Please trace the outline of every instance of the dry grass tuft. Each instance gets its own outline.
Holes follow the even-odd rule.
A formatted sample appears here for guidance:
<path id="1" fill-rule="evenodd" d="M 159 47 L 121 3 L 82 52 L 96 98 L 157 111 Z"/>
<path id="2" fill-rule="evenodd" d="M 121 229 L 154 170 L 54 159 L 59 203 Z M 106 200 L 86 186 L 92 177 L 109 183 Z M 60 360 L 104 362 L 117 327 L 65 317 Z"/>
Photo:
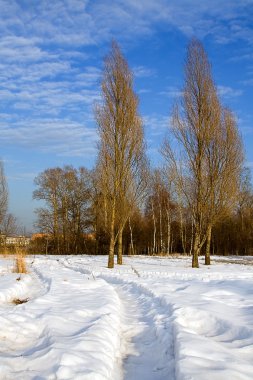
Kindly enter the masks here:
<path id="1" fill-rule="evenodd" d="M 9 256 L 9 252 L 5 246 L 2 252 L 2 254 L 4 258 L 8 258 Z"/>
<path id="2" fill-rule="evenodd" d="M 28 298 L 24 299 L 20 299 L 16 298 L 12 300 L 12 303 L 16 305 L 19 305 L 27 302 L 30 300 Z"/>
<path id="3" fill-rule="evenodd" d="M 15 265 L 16 263 L 14 270 L 15 273 L 28 273 L 27 271 L 25 257 L 26 253 L 24 249 L 20 248 L 16 248 L 16 256 Z"/>

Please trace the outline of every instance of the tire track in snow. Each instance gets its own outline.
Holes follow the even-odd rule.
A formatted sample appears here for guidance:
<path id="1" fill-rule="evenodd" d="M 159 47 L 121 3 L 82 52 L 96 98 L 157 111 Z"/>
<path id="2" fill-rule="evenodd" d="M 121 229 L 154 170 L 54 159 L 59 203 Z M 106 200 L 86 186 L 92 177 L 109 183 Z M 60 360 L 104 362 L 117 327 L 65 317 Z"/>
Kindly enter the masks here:
<path id="1" fill-rule="evenodd" d="M 113 285 L 121 301 L 123 313 L 122 318 L 122 333 L 121 340 L 123 363 L 124 380 L 133 380 L 137 379 L 154 380 L 175 379 L 174 364 L 174 355 L 173 334 L 170 314 L 153 298 L 143 293 L 136 287 L 132 283 L 120 285 Z"/>
<path id="2" fill-rule="evenodd" d="M 163 305 L 161 300 L 155 296 L 148 290 L 134 282 L 130 281 L 125 281 L 116 277 L 101 274 L 97 277 L 104 280 L 113 287 L 118 296 L 121 303 L 121 350 L 123 379 L 126 380 L 163 380 L 167 379 L 171 380 L 175 380 L 174 347 L 174 336 L 171 312 L 168 305 Z M 68 260 L 61 263 L 72 270 L 84 274 L 88 274 L 89 270 L 82 268 L 78 268 Z"/>

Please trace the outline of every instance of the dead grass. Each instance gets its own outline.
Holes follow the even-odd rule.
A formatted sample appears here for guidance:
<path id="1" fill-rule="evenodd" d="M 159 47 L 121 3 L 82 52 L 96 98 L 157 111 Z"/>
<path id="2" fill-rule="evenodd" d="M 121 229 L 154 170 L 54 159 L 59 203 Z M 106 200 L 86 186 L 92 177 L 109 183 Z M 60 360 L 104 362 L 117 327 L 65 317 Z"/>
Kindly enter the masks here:
<path id="1" fill-rule="evenodd" d="M 12 300 L 12 303 L 16 305 L 19 305 L 27 302 L 30 300 L 28 298 L 24 299 L 20 299 L 16 298 Z"/>
<path id="2" fill-rule="evenodd" d="M 1 247 L 1 257 L 5 258 L 6 259 L 10 259 L 11 257 L 12 256 L 13 256 L 14 251 L 7 247 Z"/>
<path id="3" fill-rule="evenodd" d="M 8 258 L 9 256 L 9 252 L 5 246 L 2 253 L 2 254 L 4 258 Z"/>
<path id="4" fill-rule="evenodd" d="M 14 273 L 28 273 L 26 265 L 25 257 L 26 255 L 26 251 L 22 248 L 16 248 L 16 255 L 15 264 Z"/>

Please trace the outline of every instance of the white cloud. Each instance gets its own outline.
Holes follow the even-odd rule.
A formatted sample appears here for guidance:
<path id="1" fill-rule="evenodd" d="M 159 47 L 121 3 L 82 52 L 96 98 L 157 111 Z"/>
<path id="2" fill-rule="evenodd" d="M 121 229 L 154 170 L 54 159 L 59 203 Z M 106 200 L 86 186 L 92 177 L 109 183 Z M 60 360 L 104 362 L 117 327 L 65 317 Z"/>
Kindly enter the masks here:
<path id="1" fill-rule="evenodd" d="M 99 100 L 99 82 L 100 70 L 95 67 L 89 67 L 82 71 L 79 69 L 73 69 L 68 62 L 44 62 L 23 68 L 17 67 L 0 65 L 0 69 L 2 73 L 2 77 L 0 93 L 1 101 L 0 106 L 6 113 L 6 104 L 10 108 L 10 112 L 23 109 L 29 110 L 35 116 L 38 114 L 52 115 L 59 114 L 63 111 L 66 112 L 82 111 L 92 106 L 94 102 Z"/>
<path id="2" fill-rule="evenodd" d="M 36 44 L 38 41 L 31 38 L 30 39 L 22 37 L 12 36 L 4 36 L 0 41 L 1 60 L 11 62 L 15 61 L 24 62 L 38 61 L 42 59 L 47 57 L 47 53 L 45 52 L 39 47 Z"/>
<path id="3" fill-rule="evenodd" d="M 228 86 L 218 85 L 217 87 L 218 93 L 221 97 L 226 98 L 232 98 L 240 96 L 244 93 L 243 92 L 241 89 L 234 89 Z"/>
<path id="4" fill-rule="evenodd" d="M 133 68 L 133 72 L 135 76 L 135 77 L 139 78 L 150 77 L 155 75 L 156 73 L 156 71 L 147 67 L 139 65 L 140 66 L 136 66 Z"/>
<path id="5" fill-rule="evenodd" d="M 172 98 L 176 98 L 181 96 L 182 95 L 182 91 L 177 87 L 173 86 L 168 86 L 165 90 L 160 92 L 159 95 L 166 96 Z"/>
<path id="6" fill-rule="evenodd" d="M 145 116 L 143 118 L 145 129 L 148 130 L 150 136 L 152 136 L 163 135 L 170 125 L 171 118 L 167 116 L 159 115 L 153 114 L 155 115 Z"/>
<path id="7" fill-rule="evenodd" d="M 49 152 L 65 156 L 78 156 L 92 154 L 94 155 L 96 148 L 96 143 L 98 139 L 96 129 L 91 127 L 89 128 L 82 124 L 68 119 L 56 119 L 40 119 L 34 120 L 26 119 L 15 122 L 11 127 L 9 125 L 2 122 L 0 125 L 0 144 L 15 146 L 32 149 L 43 152 Z"/>
<path id="8" fill-rule="evenodd" d="M 151 92 L 151 89 L 143 88 L 138 90 L 138 94 L 147 94 Z"/>
<path id="9" fill-rule="evenodd" d="M 148 36 L 156 31 L 158 25 L 176 28 L 186 35 L 204 36 L 211 33 L 220 43 L 228 35 L 229 39 L 242 38 L 250 42 L 252 30 L 244 27 L 244 17 L 238 18 L 238 12 L 247 19 L 248 8 L 252 2 L 245 0 L 239 3 L 235 0 L 224 2 L 215 0 L 211 3 L 185 0 L 179 1 L 155 0 L 113 0 L 109 1 L 99 0 L 66 0 L 23 2 L 12 0 L 0 0 L 0 49 L 1 53 L 0 72 L 0 112 L 4 115 L 0 125 L 2 142 L 10 143 L 12 138 L 24 145 L 38 144 L 39 148 L 45 150 L 47 142 L 45 137 L 54 142 L 54 151 L 66 153 L 66 146 L 61 140 L 61 135 L 71 140 L 68 130 L 74 130 L 74 140 L 78 138 L 82 118 L 86 117 L 87 126 L 91 126 L 92 106 L 100 98 L 99 85 L 101 71 L 96 62 L 96 58 L 101 52 L 96 51 L 96 56 L 92 57 L 88 48 L 93 47 L 92 53 L 101 46 L 102 42 L 108 41 L 115 35 L 121 40 L 132 44 L 137 38 Z M 158 134 L 167 122 L 164 118 L 152 116 L 144 121 L 154 134 Z M 154 70 L 145 66 L 136 66 L 133 71 L 137 77 L 149 77 L 156 74 Z M 241 96 L 242 91 L 219 85 L 219 93 L 225 97 Z M 171 97 L 180 95 L 179 88 L 169 87 L 161 94 Z M 43 137 L 36 125 L 51 127 L 44 129 Z M 84 135 L 80 132 L 85 141 L 95 136 L 88 134 Z M 79 146 L 72 145 L 72 152 L 79 153 Z M 144 88 L 140 93 L 148 90 Z M 52 135 L 48 132 L 52 128 Z M 60 124 L 64 126 L 62 131 Z"/>
<path id="10" fill-rule="evenodd" d="M 1 17 L 0 22 L 0 32 L 4 35 L 13 36 L 13 29 L 19 37 L 15 44 L 18 50 L 22 44 L 25 47 L 23 57 L 28 56 L 32 57 L 31 53 L 34 48 L 34 58 L 40 57 L 46 44 L 67 46 L 71 49 L 82 46 L 95 45 L 110 39 L 115 35 L 120 39 L 132 40 L 134 36 L 149 35 L 155 31 L 157 26 L 162 24 L 174 27 L 187 35 L 196 35 L 200 37 L 207 35 L 213 35 L 218 41 L 224 43 L 228 40 L 243 39 L 253 43 L 253 32 L 247 23 L 252 5 L 252 0 L 239 1 L 235 0 L 221 1 L 215 0 L 211 2 L 192 0 L 171 1 L 163 0 L 116 0 L 106 1 L 102 0 L 90 1 L 66 1 L 57 0 L 50 2 L 44 0 L 23 5 L 21 2 L 12 0 L 6 1 L 0 0 Z M 33 44 L 34 39 L 37 39 L 37 45 Z M 31 44 L 27 43 L 31 38 Z"/>

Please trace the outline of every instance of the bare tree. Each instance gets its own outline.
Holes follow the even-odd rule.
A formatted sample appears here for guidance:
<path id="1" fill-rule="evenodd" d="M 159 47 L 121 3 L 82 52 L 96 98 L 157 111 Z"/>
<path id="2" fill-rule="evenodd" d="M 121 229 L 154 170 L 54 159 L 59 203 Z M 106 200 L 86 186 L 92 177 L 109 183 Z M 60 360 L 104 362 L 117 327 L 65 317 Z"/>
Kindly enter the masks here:
<path id="1" fill-rule="evenodd" d="M 184 195 L 183 187 L 183 181 L 181 180 L 182 176 L 182 172 L 180 167 L 180 163 L 178 162 L 179 165 L 177 167 L 177 162 L 174 160 L 170 160 L 164 168 L 164 174 L 167 180 L 167 187 L 171 198 L 173 198 L 175 202 L 174 206 L 177 213 L 179 228 L 179 232 L 183 253 L 186 254 L 187 252 L 187 231 L 189 215 L 189 210 L 187 206 L 187 201 Z"/>
<path id="2" fill-rule="evenodd" d="M 58 254 L 60 253 L 60 240 L 59 217 L 59 184 L 61 172 L 61 168 L 54 168 L 52 169 L 47 169 L 35 178 L 34 182 L 37 187 L 33 194 L 33 198 L 35 199 L 44 201 L 47 207 L 42 207 L 36 211 L 38 215 L 38 221 L 40 224 L 39 226 L 43 232 L 52 234 L 54 246 L 54 252 Z"/>
<path id="3" fill-rule="evenodd" d="M 53 251 L 59 254 L 60 250 L 66 253 L 77 253 L 82 247 L 82 242 L 85 240 L 83 235 L 87 229 L 91 224 L 91 180 L 89 171 L 84 168 L 75 169 L 71 166 L 66 166 L 63 168 L 55 168 L 46 170 L 35 179 L 35 183 L 38 187 L 33 194 L 34 198 L 45 202 L 45 206 L 37 210 L 38 219 L 36 224 L 39 229 L 46 234 L 51 235 L 54 247 Z"/>
<path id="4" fill-rule="evenodd" d="M 122 54 L 118 45 L 113 41 L 111 50 L 105 60 L 104 69 L 101 87 L 102 91 L 102 103 L 96 107 L 95 112 L 100 139 L 97 170 L 99 181 L 97 185 L 100 189 L 101 197 L 104 201 L 106 208 L 105 214 L 107 231 L 109 235 L 109 247 L 108 268 L 114 268 L 114 255 L 116 242 L 118 241 L 118 264 L 122 264 L 122 234 L 126 223 L 131 213 L 132 204 L 139 201 L 145 187 L 145 150 L 142 121 L 138 113 L 138 99 L 133 89 L 133 77 L 126 61 Z"/>
<path id="5" fill-rule="evenodd" d="M 11 213 L 7 213 L 5 216 L 3 221 L 1 225 L 1 230 L 4 235 L 10 235 L 17 234 L 19 230 L 20 232 L 20 227 L 18 224 L 17 218 L 12 214 Z"/>
<path id="6" fill-rule="evenodd" d="M 145 212 L 146 216 L 149 220 L 149 224 L 152 225 L 152 243 L 151 245 L 153 254 L 162 253 L 170 253 L 171 247 L 171 234 L 172 236 L 171 227 L 173 217 L 172 213 L 175 206 L 172 201 L 169 186 L 169 182 L 167 178 L 165 182 L 162 170 L 156 169 L 151 173 L 149 180 L 149 190 L 147 199 Z"/>
<path id="7" fill-rule="evenodd" d="M 221 119 L 219 125 L 214 126 L 214 131 L 206 149 L 207 165 L 208 204 L 207 225 L 207 236 L 205 258 L 205 264 L 210 266 L 210 249 L 212 229 L 215 224 L 223 219 L 235 209 L 237 204 L 240 186 L 240 176 L 242 168 L 243 158 L 243 152 L 241 138 L 239 134 L 235 120 L 231 112 L 227 109 L 222 109 Z"/>
<path id="8" fill-rule="evenodd" d="M 3 163 L 0 160 L 0 224 L 3 222 L 6 215 L 7 210 L 8 206 L 8 188 L 5 176 Z"/>
<path id="9" fill-rule="evenodd" d="M 194 238 L 192 260 L 192 267 L 198 267 L 198 256 L 207 239 L 207 253 L 209 250 L 212 226 L 222 215 L 229 202 L 233 202 L 236 191 L 238 170 L 240 167 L 242 158 L 240 138 L 234 120 L 229 112 L 221 106 L 212 77 L 210 64 L 203 47 L 199 41 L 193 40 L 189 43 L 185 67 L 185 84 L 181 101 L 174 106 L 172 121 L 172 132 L 181 150 L 178 156 L 172 148 L 168 140 L 164 143 L 163 153 L 169 164 L 170 170 L 174 171 L 177 188 L 181 190 L 190 210 L 193 219 L 194 231 Z M 229 177 L 229 170 L 233 171 L 233 175 Z"/>

